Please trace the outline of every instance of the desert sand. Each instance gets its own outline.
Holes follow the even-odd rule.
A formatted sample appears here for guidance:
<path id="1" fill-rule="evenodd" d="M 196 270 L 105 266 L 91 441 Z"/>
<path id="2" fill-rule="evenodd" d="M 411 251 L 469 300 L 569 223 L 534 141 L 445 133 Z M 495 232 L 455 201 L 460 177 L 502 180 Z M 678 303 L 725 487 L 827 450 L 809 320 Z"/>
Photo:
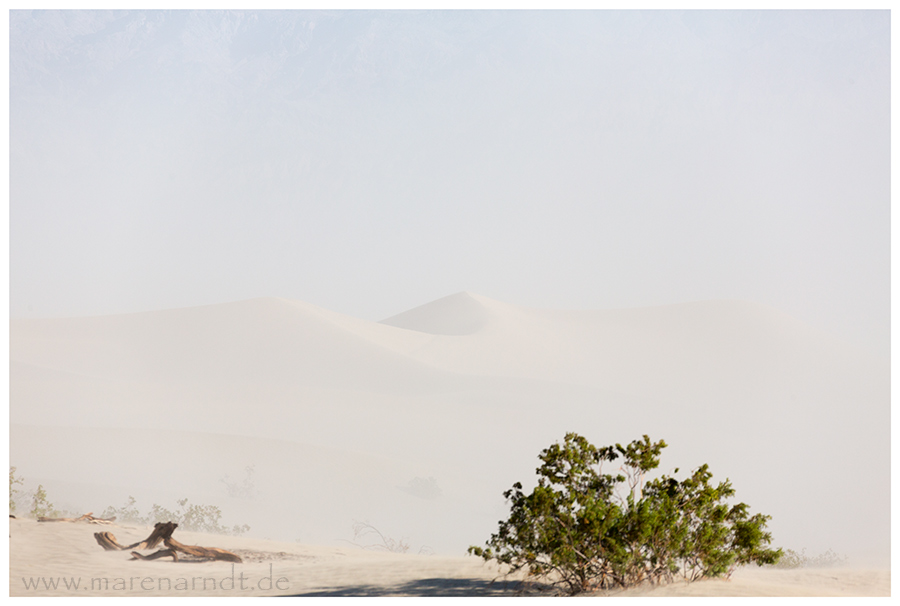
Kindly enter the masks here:
<path id="1" fill-rule="evenodd" d="M 533 485 L 538 452 L 574 430 L 598 445 L 632 441 L 644 434 L 669 442 L 659 471 L 684 473 L 707 462 L 716 479 L 730 478 L 741 501 L 770 516 L 775 546 L 816 554 L 832 549 L 858 568 L 887 568 L 890 548 L 890 362 L 852 347 L 770 307 L 742 301 L 706 301 L 640 309 L 564 311 L 530 309 L 461 292 L 375 323 L 296 301 L 276 298 L 105 317 L 11 320 L 10 325 L 10 463 L 24 480 L 23 495 L 41 484 L 58 510 L 96 515 L 133 497 L 142 515 L 155 504 L 174 511 L 178 498 L 221 508 L 223 525 L 250 525 L 242 541 L 272 540 L 315 559 L 286 564 L 294 591 L 330 591 L 377 581 L 377 566 L 388 566 L 397 584 L 429 578 L 492 579 L 465 555 L 467 546 L 483 544 L 509 511 L 501 493 L 517 481 Z M 432 556 L 384 555 L 348 547 L 357 520 Z M 91 562 L 116 562 L 117 554 L 96 553 L 91 539 L 82 546 L 91 559 L 61 567 L 92 575 Z M 15 542 L 10 569 L 19 576 L 54 558 L 21 559 Z M 358 560 L 359 579 L 342 578 L 339 563 Z M 763 571 L 791 586 L 806 582 L 777 571 Z M 728 587 L 754 577 L 740 573 Z M 308 581 L 310 566 L 335 573 L 318 572 Z"/>
<path id="2" fill-rule="evenodd" d="M 26 519 L 10 520 L 10 596 L 457 596 L 513 596 L 522 594 L 521 575 L 509 577 L 477 558 L 376 552 L 352 546 L 329 547 L 177 531 L 175 536 L 184 543 L 218 547 L 234 551 L 244 557 L 244 563 L 210 562 L 172 562 L 170 558 L 151 561 L 132 560 L 127 552 L 102 550 L 92 533 L 109 529 L 122 542 L 139 540 L 149 535 L 149 527 L 76 523 L 41 523 Z M 680 583 L 608 593 L 622 596 L 890 596 L 890 572 L 885 569 L 858 569 L 836 568 L 786 570 L 752 567 L 738 570 L 729 580 L 709 580 L 688 584 Z"/>

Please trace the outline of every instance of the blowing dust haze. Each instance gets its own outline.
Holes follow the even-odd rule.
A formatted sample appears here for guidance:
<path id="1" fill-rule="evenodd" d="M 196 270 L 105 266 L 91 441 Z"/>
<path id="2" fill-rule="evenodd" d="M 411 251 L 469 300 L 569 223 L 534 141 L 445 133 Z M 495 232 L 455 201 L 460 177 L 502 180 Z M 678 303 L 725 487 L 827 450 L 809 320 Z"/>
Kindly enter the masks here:
<path id="1" fill-rule="evenodd" d="M 890 551 L 890 13 L 884 11 L 37 11 L 10 10 L 10 461 L 31 491 L 40 483 L 58 508 L 80 514 L 134 501 L 142 511 L 182 499 L 219 506 L 225 525 L 249 525 L 248 538 L 352 547 L 354 523 L 365 522 L 426 552 L 462 557 L 469 545 L 483 544 L 510 510 L 502 495 L 515 481 L 534 486 L 538 452 L 574 430 L 600 446 L 648 436 L 668 442 L 659 472 L 683 474 L 707 462 L 716 479 L 729 478 L 751 511 L 769 514 L 773 545 L 814 554 L 832 550 L 855 564 L 888 566 Z"/>

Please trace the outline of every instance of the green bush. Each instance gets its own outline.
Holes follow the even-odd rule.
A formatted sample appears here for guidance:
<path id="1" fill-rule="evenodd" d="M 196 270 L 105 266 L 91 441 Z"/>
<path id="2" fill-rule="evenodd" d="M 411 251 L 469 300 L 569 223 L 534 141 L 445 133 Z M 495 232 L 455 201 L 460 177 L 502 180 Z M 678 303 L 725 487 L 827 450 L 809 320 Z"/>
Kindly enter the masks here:
<path id="1" fill-rule="evenodd" d="M 35 518 L 44 517 L 58 517 L 60 514 L 49 501 L 46 493 L 42 485 L 39 485 L 33 495 L 32 508 L 30 512 L 31 517 Z"/>
<path id="2" fill-rule="evenodd" d="M 63 514 L 49 501 L 46 491 L 41 484 L 34 491 L 23 491 L 15 487 L 19 485 L 24 485 L 23 478 L 16 476 L 16 467 L 11 466 L 9 479 L 10 485 L 10 514 L 15 513 L 19 506 L 28 507 L 30 499 L 30 508 L 27 514 L 35 519 L 41 517 L 57 517 Z"/>
<path id="3" fill-rule="evenodd" d="M 767 549 L 772 537 L 765 529 L 769 516 L 749 515 L 746 503 L 730 506 L 724 502 L 735 494 L 729 480 L 714 485 L 707 464 L 682 481 L 666 475 L 645 483 L 644 476 L 659 465 L 659 456 L 666 442 L 651 442 L 647 436 L 623 446 L 595 447 L 580 435 L 568 433 L 562 445 L 555 444 L 541 452 L 538 485 L 527 495 L 519 482 L 503 494 L 511 505 L 509 520 L 499 522 L 499 529 L 483 547 L 470 546 L 469 553 L 508 566 L 511 573 L 523 569 L 531 576 L 569 594 L 649 583 L 671 582 L 679 575 L 687 580 L 730 575 L 737 566 L 752 563 L 760 565 L 776 563 L 782 551 Z M 602 466 L 621 457 L 625 460 L 617 475 L 603 473 Z"/>

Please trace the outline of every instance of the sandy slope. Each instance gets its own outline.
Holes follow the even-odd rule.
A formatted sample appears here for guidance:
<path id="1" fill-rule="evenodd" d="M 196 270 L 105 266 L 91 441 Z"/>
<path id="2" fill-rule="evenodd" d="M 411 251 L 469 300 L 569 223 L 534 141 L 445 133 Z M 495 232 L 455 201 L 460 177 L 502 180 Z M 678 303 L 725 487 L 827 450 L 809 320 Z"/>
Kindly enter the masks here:
<path id="1" fill-rule="evenodd" d="M 729 580 L 706 580 L 693 583 L 675 583 L 666 586 L 633 588 L 614 595 L 655 597 L 674 596 L 796 597 L 813 597 L 890 596 L 890 569 L 818 568 L 788 570 L 750 567 L 736 571 Z"/>
<path id="2" fill-rule="evenodd" d="M 663 472 L 708 463 L 717 478 L 729 477 L 752 510 L 767 513 L 778 545 L 818 553 L 831 548 L 856 560 L 886 562 L 889 549 L 890 376 L 887 361 L 871 358 L 768 307 L 737 301 L 702 302 L 642 309 L 572 312 L 527 309 L 462 292 L 375 324 L 295 301 L 268 299 L 109 317 L 10 321 L 10 456 L 31 489 L 41 482 L 56 505 L 76 511 L 100 511 L 133 495 L 144 513 L 155 503 L 173 509 L 178 498 L 221 506 L 224 524 L 250 524 L 253 537 L 327 544 L 350 538 L 353 520 L 368 520 L 390 536 L 449 555 L 462 555 L 468 545 L 485 541 L 507 511 L 501 495 L 514 481 L 532 482 L 538 452 L 572 430 L 599 444 L 629 441 L 646 433 L 671 444 L 663 456 Z M 239 499 L 227 493 L 226 477 L 239 480 L 248 465 L 255 469 L 253 494 Z M 414 487 L 432 479 L 438 490 L 425 494 Z"/>
<path id="3" fill-rule="evenodd" d="M 143 562 L 130 560 L 128 553 L 103 551 L 92 536 L 95 531 L 109 530 L 123 543 L 137 541 L 149 534 L 149 528 L 66 523 L 39 523 L 30 519 L 10 520 L 10 596 L 69 596 L 258 595 L 369 596 L 402 595 L 425 596 L 514 595 L 518 587 L 514 579 L 500 576 L 495 568 L 474 557 L 450 557 L 373 552 L 352 546 L 326 547 L 176 531 L 176 537 L 185 543 L 224 548 L 240 553 L 246 562 L 236 565 L 220 562 L 193 563 L 162 560 Z M 788 571 L 751 568 L 738 571 L 730 581 L 712 581 L 629 590 L 615 595 L 847 596 L 890 595 L 889 571 L 885 570 L 812 569 Z"/>
<path id="4" fill-rule="evenodd" d="M 194 563 L 165 561 L 140 562 L 131 560 L 128 553 L 103 551 L 92 535 L 96 531 L 109 530 L 123 543 L 135 542 L 149 535 L 150 528 L 67 523 L 39 523 L 32 520 L 10 520 L 10 594 L 15 595 L 287 595 L 338 592 L 349 595 L 354 594 L 460 592 L 491 593 L 497 590 L 487 585 L 497 574 L 474 558 L 395 554 L 364 550 L 349 544 L 344 547 L 322 547 L 177 531 L 175 537 L 185 543 L 219 547 L 235 551 L 244 557 L 246 563 L 235 565 L 223 562 Z M 64 581 L 53 590 L 51 580 L 63 577 L 71 582 L 67 588 Z M 235 589 L 222 578 L 231 578 L 234 569 Z M 211 580 L 203 590 L 202 578 L 215 579 L 215 590 Z M 78 590 L 72 588 L 73 578 L 79 582 Z"/>

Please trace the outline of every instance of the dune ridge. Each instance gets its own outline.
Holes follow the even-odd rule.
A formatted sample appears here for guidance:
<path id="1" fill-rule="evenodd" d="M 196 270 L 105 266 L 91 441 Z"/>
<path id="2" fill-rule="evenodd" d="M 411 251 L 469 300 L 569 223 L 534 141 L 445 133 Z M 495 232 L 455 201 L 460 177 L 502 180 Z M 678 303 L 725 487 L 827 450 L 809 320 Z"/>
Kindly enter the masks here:
<path id="1" fill-rule="evenodd" d="M 254 532 L 274 539 L 331 542 L 349 537 L 353 519 L 368 519 L 388 533 L 451 555 L 486 539 L 506 510 L 501 495 L 514 481 L 531 482 L 538 451 L 575 430 L 597 443 L 628 441 L 646 433 L 670 442 L 662 464 L 686 470 L 708 462 L 716 477 L 729 477 L 752 510 L 770 514 L 777 544 L 817 552 L 830 548 L 861 560 L 886 561 L 889 550 L 889 366 L 766 306 L 741 301 L 708 301 L 639 309 L 567 311 L 529 309 L 461 292 L 378 322 L 363 321 L 297 301 L 269 299 L 105 317 L 10 321 L 11 461 L 26 479 L 85 509 L 102 509 L 140 491 L 142 502 L 186 497 L 215 503 Z M 165 496 L 150 495 L 149 460 L 137 456 L 174 440 L 197 445 L 209 435 L 222 436 L 202 448 L 177 447 L 178 459 L 163 457 L 159 467 L 168 470 Z M 219 479 L 255 463 L 260 498 L 243 502 L 228 498 Z M 121 437 L 92 445 L 93 466 L 64 466 L 47 453 L 78 450 L 99 429 Z M 434 478 L 441 496 L 424 500 L 403 489 L 417 478 Z M 852 489 L 833 491 L 834 477 L 859 478 Z M 98 504 L 97 485 L 105 482 L 109 490 Z M 862 479 L 858 461 L 868 461 Z M 835 446 L 853 444 L 849 454 Z M 353 469 L 371 469 L 364 478 Z"/>

